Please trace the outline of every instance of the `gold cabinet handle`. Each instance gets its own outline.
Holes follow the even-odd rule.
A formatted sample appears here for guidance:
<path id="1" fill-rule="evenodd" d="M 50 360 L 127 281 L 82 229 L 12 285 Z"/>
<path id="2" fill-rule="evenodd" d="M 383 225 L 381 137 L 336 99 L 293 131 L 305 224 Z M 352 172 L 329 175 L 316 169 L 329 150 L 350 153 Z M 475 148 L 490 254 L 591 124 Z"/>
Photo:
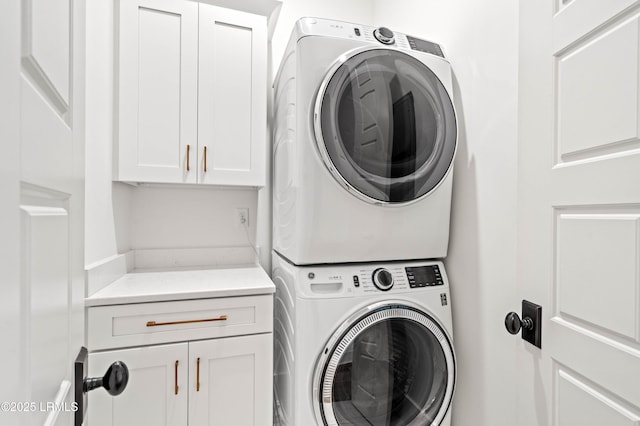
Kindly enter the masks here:
<path id="1" fill-rule="evenodd" d="M 204 146 L 204 171 L 206 174 L 207 170 L 207 148 L 208 147 Z"/>
<path id="2" fill-rule="evenodd" d="M 147 327 L 163 326 L 174 325 L 194 323 L 210 322 L 221 321 L 225 321 L 228 319 L 226 314 L 216 318 L 201 319 L 191 320 L 178 321 L 168 322 L 164 322 L 148 321 L 146 324 Z"/>
<path id="3" fill-rule="evenodd" d="M 190 146 L 191 145 L 187 144 L 187 160 L 186 167 L 187 171 L 190 171 Z"/>
<path id="4" fill-rule="evenodd" d="M 175 362 L 175 376 L 174 380 L 175 386 L 175 395 L 178 395 L 179 390 L 178 381 L 178 370 L 179 362 L 177 359 Z"/>
<path id="5" fill-rule="evenodd" d="M 197 370 L 196 389 L 198 393 L 200 389 L 200 357 L 198 357 L 197 360 Z"/>

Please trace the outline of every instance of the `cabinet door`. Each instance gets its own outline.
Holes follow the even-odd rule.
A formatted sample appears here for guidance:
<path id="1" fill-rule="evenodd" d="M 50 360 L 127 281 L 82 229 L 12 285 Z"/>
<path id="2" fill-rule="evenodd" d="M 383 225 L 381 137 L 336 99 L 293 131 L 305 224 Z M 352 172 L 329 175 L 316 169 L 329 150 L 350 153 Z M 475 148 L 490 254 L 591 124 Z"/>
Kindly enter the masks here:
<path id="1" fill-rule="evenodd" d="M 90 426 L 125 426 L 156 425 L 187 426 L 188 390 L 188 343 L 177 344 L 109 351 L 89 354 L 89 377 L 102 377 L 110 364 L 118 360 L 124 362 L 129 370 L 129 382 L 123 393 L 114 398 L 103 389 L 98 389 L 89 393 L 87 419 Z"/>
<path id="2" fill-rule="evenodd" d="M 121 0 L 119 4 L 118 75 L 118 118 L 115 124 L 118 130 L 116 179 L 126 181 L 166 182 L 175 183 L 186 182 L 195 183 L 197 178 L 197 89 L 198 3 L 189 1 L 177 0 Z"/>
<path id="3" fill-rule="evenodd" d="M 267 50 L 266 17 L 200 3 L 199 20 L 199 72 L 198 105 L 199 182 L 232 185 L 263 186 L 265 181 L 266 109 L 267 69 L 266 54 Z"/>
<path id="4" fill-rule="evenodd" d="M 251 426 L 271 426 L 273 421 L 272 416 L 272 334 L 265 334 L 201 341 L 189 343 L 190 375 L 189 417 L 191 426 L 217 425 Z"/>

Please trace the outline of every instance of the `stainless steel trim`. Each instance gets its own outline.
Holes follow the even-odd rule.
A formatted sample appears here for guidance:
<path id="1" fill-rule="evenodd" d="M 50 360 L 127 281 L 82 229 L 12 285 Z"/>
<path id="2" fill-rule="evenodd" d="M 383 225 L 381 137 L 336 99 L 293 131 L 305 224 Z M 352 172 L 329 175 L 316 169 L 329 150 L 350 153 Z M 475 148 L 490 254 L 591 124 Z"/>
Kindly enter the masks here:
<path id="1" fill-rule="evenodd" d="M 393 203 L 376 199 L 369 196 L 363 193 L 349 183 L 339 172 L 331 160 L 326 147 L 322 133 L 321 118 L 321 112 L 322 102 L 331 79 L 340 66 L 356 55 L 367 51 L 376 50 L 393 50 L 412 57 L 427 66 L 417 53 L 413 52 L 409 52 L 392 46 L 367 46 L 350 50 L 339 56 L 337 60 L 330 66 L 316 94 L 314 108 L 313 124 L 316 147 L 325 165 L 329 170 L 334 179 L 350 193 L 364 201 L 371 204 L 390 207 L 403 207 L 418 202 L 436 191 L 446 179 L 452 171 L 458 147 L 458 140 L 459 132 L 458 117 L 453 99 L 453 95 L 447 87 L 440 81 L 446 92 L 448 93 L 454 114 L 456 129 L 456 142 L 452 159 L 446 172 L 438 184 L 434 186 L 431 190 L 421 196 L 410 201 L 399 203 Z M 435 57 L 437 58 L 448 63 L 445 58 Z M 435 77 L 439 79 L 438 77 L 434 72 Z"/>
<path id="2" fill-rule="evenodd" d="M 393 318 L 404 318 L 418 322 L 430 331 L 437 338 L 444 353 L 448 372 L 447 387 L 442 405 L 432 424 L 438 426 L 447 413 L 451 404 L 455 387 L 456 377 L 456 371 L 455 354 L 451 337 L 441 323 L 424 308 L 411 302 L 400 300 L 393 300 L 375 303 L 353 313 L 334 333 L 328 341 L 323 351 L 316 362 L 312 387 L 312 401 L 318 425 L 338 425 L 332 404 L 331 386 L 339 360 L 351 341 L 369 327 L 379 322 Z M 330 385 L 325 389 L 326 384 Z"/>

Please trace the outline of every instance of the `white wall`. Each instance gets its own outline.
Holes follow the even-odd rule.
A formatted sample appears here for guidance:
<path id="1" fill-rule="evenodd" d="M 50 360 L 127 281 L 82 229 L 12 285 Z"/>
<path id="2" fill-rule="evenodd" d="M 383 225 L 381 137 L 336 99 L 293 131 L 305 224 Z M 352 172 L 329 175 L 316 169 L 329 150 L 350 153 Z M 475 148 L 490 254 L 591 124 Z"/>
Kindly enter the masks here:
<path id="1" fill-rule="evenodd" d="M 0 270 L 2 274 L 0 281 L 0 336 L 2 336 L 2 350 L 0 350 L 0 363 L 4 366 L 0 391 L 0 401 L 18 401 L 26 396 L 24 381 L 20 346 L 25 336 L 21 336 L 22 326 L 21 298 L 22 296 L 20 254 L 20 212 L 17 207 L 20 203 L 20 105 L 21 101 L 20 90 L 21 83 L 20 78 L 20 34 L 20 24 L 21 2 L 15 0 L 3 3 L 2 12 L 0 16 L 0 82 L 0 91 L 2 98 L 0 105 L 0 139 L 3 148 L 0 160 L 0 195 L 2 199 L 0 206 L 0 234 L 2 238 L 0 245 Z M 26 414 L 0 412 L 3 425 L 18 425 Z"/>
<path id="2" fill-rule="evenodd" d="M 230 189 L 219 189 L 214 187 L 196 188 L 141 186 L 134 189 L 130 219 L 130 245 L 136 249 L 231 247 L 253 245 L 255 241 L 255 225 L 257 198 L 255 189 L 238 190 Z M 249 233 L 237 221 L 237 208 L 249 208 Z"/>
<path id="3" fill-rule="evenodd" d="M 87 23 L 86 28 L 86 113 L 85 129 L 86 133 L 85 160 L 85 266 L 112 256 L 117 253 L 112 198 L 112 142 L 113 134 L 112 126 L 113 120 L 113 0 L 106 1 L 91 1 L 86 4 Z"/>
<path id="4" fill-rule="evenodd" d="M 518 9 L 514 0 L 460 0 L 444 2 L 433 0 L 397 0 L 393 2 L 375 0 L 374 18 L 376 24 L 441 43 L 454 68 L 456 105 L 460 123 L 460 143 L 455 164 L 450 249 L 445 263 L 451 283 L 454 320 L 454 337 L 459 365 L 458 383 L 453 410 L 453 423 L 458 426 L 490 426 L 515 424 L 515 360 L 514 356 L 517 339 L 505 332 L 503 322 L 506 312 L 520 308 L 511 304 L 515 297 L 516 275 L 517 79 Z"/>

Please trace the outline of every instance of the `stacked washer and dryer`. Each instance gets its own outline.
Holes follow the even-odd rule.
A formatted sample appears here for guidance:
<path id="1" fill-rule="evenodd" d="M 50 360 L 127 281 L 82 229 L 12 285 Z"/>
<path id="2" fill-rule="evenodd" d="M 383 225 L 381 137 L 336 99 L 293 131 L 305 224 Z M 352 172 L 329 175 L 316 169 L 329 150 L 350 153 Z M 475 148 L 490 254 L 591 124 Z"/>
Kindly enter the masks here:
<path id="1" fill-rule="evenodd" d="M 448 249 L 453 161 L 457 143 L 457 123 L 453 105 L 451 68 L 439 45 L 390 30 L 315 18 L 303 18 L 296 23 L 275 81 L 273 280 L 276 284 L 274 381 L 276 424 L 295 426 L 328 425 L 449 425 L 456 372 L 448 279 L 442 261 Z"/>

